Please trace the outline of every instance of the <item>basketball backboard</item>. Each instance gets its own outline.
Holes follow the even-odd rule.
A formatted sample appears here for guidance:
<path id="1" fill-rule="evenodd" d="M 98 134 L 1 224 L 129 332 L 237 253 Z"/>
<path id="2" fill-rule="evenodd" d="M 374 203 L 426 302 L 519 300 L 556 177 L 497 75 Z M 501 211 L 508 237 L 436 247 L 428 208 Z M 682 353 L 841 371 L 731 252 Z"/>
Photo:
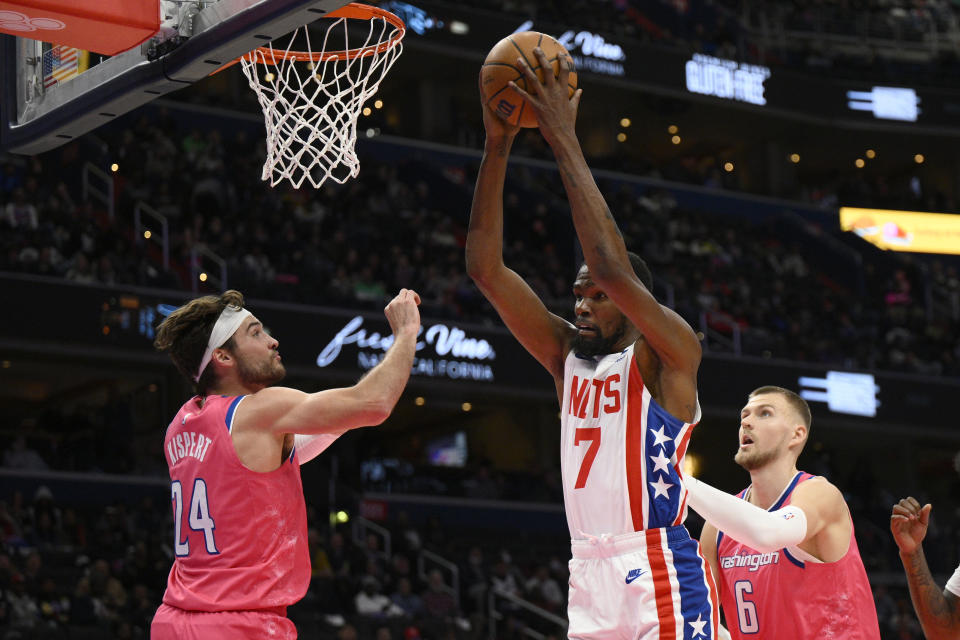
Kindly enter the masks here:
<path id="1" fill-rule="evenodd" d="M 21 154 L 35 154 L 54 148 L 96 128 L 158 97 L 198 81 L 238 57 L 346 5 L 348 0 L 200 0 L 195 2 L 172 0 L 161 2 L 164 13 L 160 32 L 153 38 L 132 49 L 106 59 L 82 72 L 70 71 L 70 77 L 58 81 L 53 75 L 60 65 L 52 63 L 51 57 L 61 53 L 50 44 L 4 34 L 0 36 L 0 144 L 3 150 Z"/>

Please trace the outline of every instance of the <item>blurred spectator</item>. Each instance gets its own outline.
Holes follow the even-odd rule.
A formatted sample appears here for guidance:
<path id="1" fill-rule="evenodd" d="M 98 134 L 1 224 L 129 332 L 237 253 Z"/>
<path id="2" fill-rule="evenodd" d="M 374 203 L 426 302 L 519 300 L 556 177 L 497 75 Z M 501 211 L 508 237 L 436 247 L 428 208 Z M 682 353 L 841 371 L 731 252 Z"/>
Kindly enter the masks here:
<path id="1" fill-rule="evenodd" d="M 12 227 L 19 227 L 27 229 L 36 230 L 39 226 L 37 209 L 33 204 L 26 201 L 26 194 L 23 188 L 18 188 L 13 191 L 13 199 L 6 205 L 4 213 L 7 223 Z"/>
<path id="2" fill-rule="evenodd" d="M 423 612 L 423 601 L 417 594 L 412 591 L 412 584 L 409 578 L 404 577 L 397 581 L 397 590 L 392 594 L 391 599 L 394 605 L 400 609 L 407 618 L 417 618 Z"/>
<path id="3" fill-rule="evenodd" d="M 471 498 L 496 499 L 501 496 L 500 484 L 497 479 L 493 477 L 489 463 L 484 462 L 478 469 L 476 475 L 470 478 L 465 481 L 466 495 Z"/>
<path id="4" fill-rule="evenodd" d="M 65 278 L 80 284 L 91 284 L 97 281 L 97 278 L 94 269 L 85 253 L 79 251 L 71 257 L 70 265 L 65 273 Z"/>
<path id="5" fill-rule="evenodd" d="M 83 577 L 78 580 L 70 602 L 70 617 L 71 623 L 77 626 L 94 626 L 105 614 L 102 603 L 91 594 L 90 581 L 87 577 Z"/>
<path id="6" fill-rule="evenodd" d="M 27 591 L 24 575 L 16 572 L 11 578 L 11 584 L 5 598 L 6 604 L 9 609 L 8 619 L 11 630 L 21 632 L 29 635 L 37 625 L 39 618 L 39 606 L 35 599 Z"/>
<path id="7" fill-rule="evenodd" d="M 501 551 L 501 559 L 497 561 L 494 567 L 490 582 L 492 588 L 509 595 L 517 596 L 521 595 L 520 580 L 518 580 L 518 574 L 511 564 L 510 555 L 505 551 Z"/>
<path id="8" fill-rule="evenodd" d="M 359 615 L 375 618 L 382 618 L 403 615 L 403 610 L 394 604 L 390 598 L 380 592 L 381 586 L 377 580 L 370 576 L 365 576 L 361 583 L 362 590 L 355 596 L 355 609 Z"/>
<path id="9" fill-rule="evenodd" d="M 56 582 L 51 578 L 45 578 L 42 584 L 39 595 L 39 609 L 42 626 L 51 629 L 65 628 L 70 618 L 70 600 L 58 592 Z"/>
<path id="10" fill-rule="evenodd" d="M 41 471 L 45 470 L 49 467 L 40 456 L 38 452 L 27 445 L 25 437 L 17 436 L 8 449 L 3 453 L 3 466 L 7 468 L 25 470 Z"/>
<path id="11" fill-rule="evenodd" d="M 437 569 L 433 569 L 428 576 L 428 586 L 422 597 L 423 603 L 423 625 L 425 629 L 429 629 L 432 636 L 437 637 L 445 637 L 448 632 L 453 629 L 455 618 L 459 613 L 456 601 L 444 581 L 443 574 Z"/>
<path id="12" fill-rule="evenodd" d="M 466 609 L 468 613 L 483 611 L 486 605 L 488 583 L 482 548 L 478 546 L 472 546 L 469 551 L 466 565 L 460 568 L 460 579 L 465 591 L 466 599 Z"/>
<path id="13" fill-rule="evenodd" d="M 553 579 L 546 565 L 538 565 L 533 576 L 528 579 L 524 586 L 527 598 L 536 604 L 555 613 L 560 610 L 565 600 L 565 596 L 556 580 Z"/>
<path id="14" fill-rule="evenodd" d="M 393 529 L 393 534 L 392 538 L 394 547 L 397 551 L 412 554 L 420 550 L 422 544 L 421 537 L 418 531 L 410 522 L 408 513 L 405 511 L 400 511 L 397 517 L 396 525 Z"/>
<path id="15" fill-rule="evenodd" d="M 7 544 L 15 544 L 22 541 L 22 531 L 20 525 L 10 512 L 6 500 L 0 500 L 0 542 Z"/>

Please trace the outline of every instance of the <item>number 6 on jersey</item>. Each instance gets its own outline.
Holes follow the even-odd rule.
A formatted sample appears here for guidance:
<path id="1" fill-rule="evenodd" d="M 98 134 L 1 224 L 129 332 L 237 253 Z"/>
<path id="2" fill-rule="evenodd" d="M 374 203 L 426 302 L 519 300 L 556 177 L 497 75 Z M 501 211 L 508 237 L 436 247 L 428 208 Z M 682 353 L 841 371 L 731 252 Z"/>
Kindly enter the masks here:
<path id="1" fill-rule="evenodd" d="M 756 606 L 754 602 L 745 599 L 744 594 L 753 594 L 753 587 L 750 581 L 743 580 L 735 582 L 735 595 L 737 606 L 738 623 L 742 633 L 757 633 L 759 629 Z"/>

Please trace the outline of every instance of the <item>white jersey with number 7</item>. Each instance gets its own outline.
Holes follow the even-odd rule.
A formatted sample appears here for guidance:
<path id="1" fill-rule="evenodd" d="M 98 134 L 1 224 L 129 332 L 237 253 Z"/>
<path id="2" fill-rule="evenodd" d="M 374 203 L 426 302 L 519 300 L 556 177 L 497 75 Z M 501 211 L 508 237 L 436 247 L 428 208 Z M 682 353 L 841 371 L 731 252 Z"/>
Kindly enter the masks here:
<path id="1" fill-rule="evenodd" d="M 563 399 L 561 409 L 561 461 L 566 513 L 572 539 L 583 539 L 588 536 L 615 535 L 682 524 L 686 514 L 686 492 L 681 479 L 680 467 L 693 429 L 700 416 L 699 404 L 694 423 L 687 423 L 671 415 L 654 400 L 642 380 L 631 345 L 622 351 L 597 357 L 581 357 L 571 351 L 565 362 Z"/>

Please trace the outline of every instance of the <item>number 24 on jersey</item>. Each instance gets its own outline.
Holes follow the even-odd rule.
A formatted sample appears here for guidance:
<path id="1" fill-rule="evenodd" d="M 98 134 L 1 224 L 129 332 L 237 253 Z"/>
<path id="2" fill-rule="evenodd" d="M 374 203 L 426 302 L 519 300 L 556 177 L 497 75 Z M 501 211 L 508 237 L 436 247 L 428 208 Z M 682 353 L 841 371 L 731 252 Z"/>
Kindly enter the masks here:
<path id="1" fill-rule="evenodd" d="M 189 500 L 188 524 L 193 531 L 203 531 L 206 552 L 211 555 L 219 554 L 214 537 L 215 523 L 211 515 L 208 503 L 206 481 L 201 478 L 196 478 L 193 485 L 192 496 Z M 189 556 L 190 552 L 189 539 L 182 539 L 182 533 L 181 529 L 184 503 L 184 491 L 181 482 L 177 480 L 172 482 L 171 487 L 174 506 L 175 554 L 179 557 Z"/>

